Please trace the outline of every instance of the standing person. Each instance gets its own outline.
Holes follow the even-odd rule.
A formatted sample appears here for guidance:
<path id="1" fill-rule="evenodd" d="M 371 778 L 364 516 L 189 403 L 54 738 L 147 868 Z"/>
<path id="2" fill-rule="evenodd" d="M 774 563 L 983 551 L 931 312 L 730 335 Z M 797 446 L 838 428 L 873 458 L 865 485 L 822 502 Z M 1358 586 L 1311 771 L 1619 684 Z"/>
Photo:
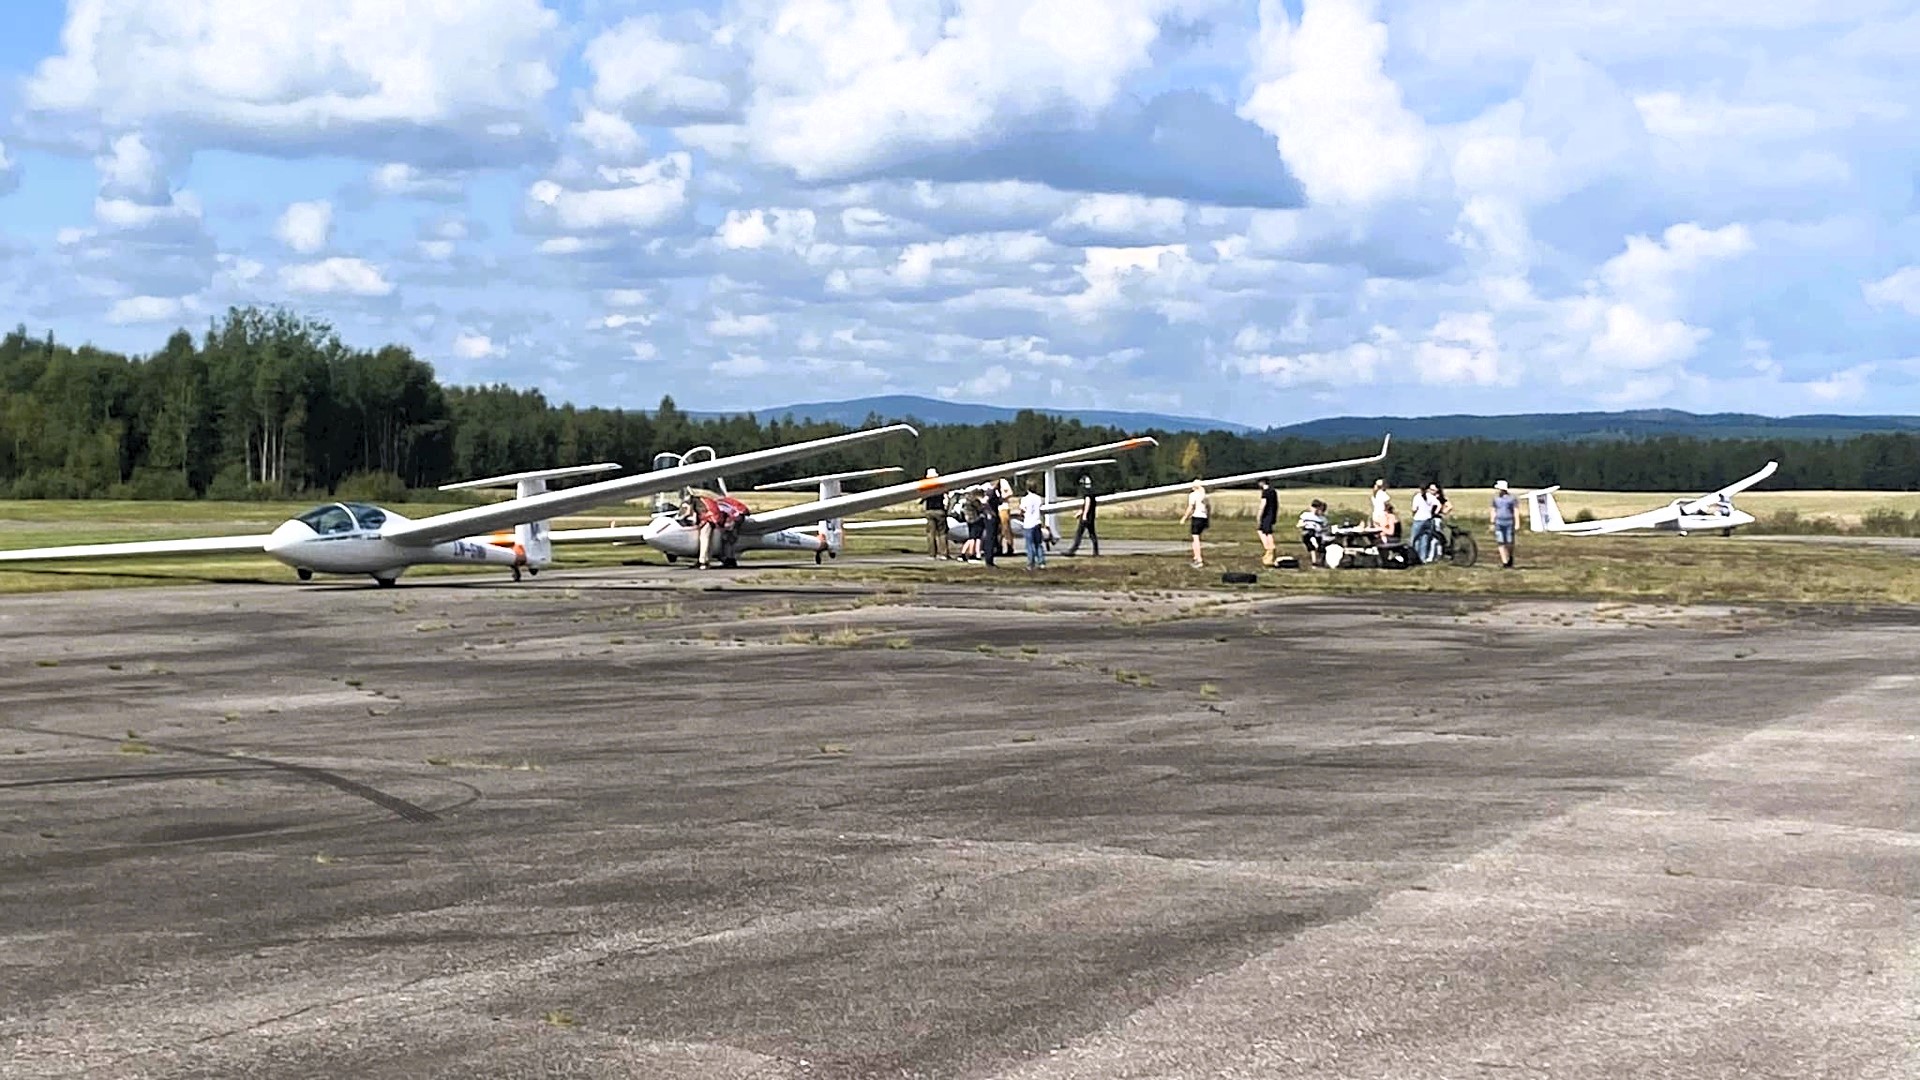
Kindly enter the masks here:
<path id="1" fill-rule="evenodd" d="M 997 485 L 987 484 L 985 488 L 982 512 L 982 533 L 979 549 L 985 566 L 993 568 L 996 564 L 996 557 L 1001 553 L 1001 528 L 1002 501 Z"/>
<path id="2" fill-rule="evenodd" d="M 1436 496 L 1438 485 L 1431 482 L 1415 494 L 1412 504 L 1412 524 L 1409 542 L 1415 561 L 1421 563 L 1432 562 L 1430 537 L 1437 523 L 1438 500 Z"/>
<path id="3" fill-rule="evenodd" d="M 1278 499 L 1277 492 L 1270 479 L 1263 478 L 1258 481 L 1261 502 L 1257 526 L 1257 533 L 1263 548 L 1262 565 L 1269 566 L 1273 565 L 1275 558 L 1274 530 L 1277 524 L 1278 510 Z"/>
<path id="4" fill-rule="evenodd" d="M 1390 493 L 1384 478 L 1379 478 L 1374 482 L 1371 493 L 1371 524 L 1376 528 L 1381 527 L 1384 504 L 1390 500 Z"/>
<path id="5" fill-rule="evenodd" d="M 1026 536 L 1027 569 L 1033 570 L 1045 567 L 1044 532 L 1045 526 L 1043 513 L 1044 501 L 1038 492 L 1034 482 L 1028 481 L 1027 494 L 1021 498 L 1021 513 Z"/>
<path id="6" fill-rule="evenodd" d="M 962 519 L 966 526 L 966 539 L 963 543 L 961 557 L 962 561 L 969 561 L 980 556 L 980 547 L 984 532 L 984 502 L 981 489 L 977 486 L 967 489 L 962 500 Z"/>
<path id="7" fill-rule="evenodd" d="M 1508 569 L 1513 568 L 1517 499 L 1511 494 L 1507 481 L 1503 479 L 1495 482 L 1495 493 L 1491 503 L 1493 533 L 1495 538 L 1501 567 Z"/>
<path id="8" fill-rule="evenodd" d="M 1097 499 L 1090 477 L 1084 475 L 1079 478 L 1080 505 L 1077 511 L 1078 520 L 1074 539 L 1065 556 L 1075 556 L 1084 536 L 1091 541 L 1093 557 L 1099 556 L 1099 542 L 1096 529 Z"/>
<path id="9" fill-rule="evenodd" d="M 1196 569 L 1204 566 L 1201 539 L 1209 524 L 1210 509 L 1208 495 L 1203 481 L 1197 478 L 1188 497 L 1187 507 L 1182 516 L 1181 521 L 1189 524 L 1192 550 L 1191 565 Z"/>
<path id="10" fill-rule="evenodd" d="M 930 557 L 937 559 L 951 559 L 945 496 L 941 493 L 935 493 L 923 498 L 923 509 L 926 520 L 926 530 Z M 937 469 L 929 468 L 926 473 L 926 479 L 934 479 L 938 477 Z"/>
<path id="11" fill-rule="evenodd" d="M 1433 505 L 1432 520 L 1428 533 L 1428 544 L 1431 559 L 1438 559 L 1443 553 L 1444 522 L 1452 510 L 1450 501 L 1441 485 L 1436 481 L 1429 485 Z"/>
<path id="12" fill-rule="evenodd" d="M 984 530 L 983 537 L 984 562 L 988 566 L 994 566 L 996 557 L 1004 553 L 1003 549 L 1005 526 L 1008 516 L 1005 497 L 1001 487 L 1001 482 L 986 485 L 986 504 L 983 517 Z"/>
<path id="13" fill-rule="evenodd" d="M 1002 554 L 1010 557 L 1015 553 L 1011 517 L 1012 505 L 1015 501 L 1013 488 L 1008 478 L 1003 477 L 997 482 L 996 489 L 999 499 L 999 535 L 1004 546 Z"/>

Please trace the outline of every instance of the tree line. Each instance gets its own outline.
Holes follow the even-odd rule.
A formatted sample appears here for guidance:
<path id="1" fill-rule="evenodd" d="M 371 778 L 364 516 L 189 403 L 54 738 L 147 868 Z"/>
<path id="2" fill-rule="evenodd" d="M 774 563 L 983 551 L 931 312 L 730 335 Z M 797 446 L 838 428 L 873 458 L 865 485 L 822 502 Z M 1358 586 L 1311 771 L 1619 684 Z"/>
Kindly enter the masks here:
<path id="1" fill-rule="evenodd" d="M 427 363 L 402 346 L 350 348 L 328 324 L 285 310 L 235 307 L 212 321 L 200 337 L 178 329 L 151 355 L 131 356 L 31 335 L 23 325 L 0 339 L 0 495 L 16 498 L 258 499 L 326 495 L 393 500 L 455 480 L 596 460 L 644 470 L 656 452 L 710 445 L 721 456 L 847 431 L 846 426 L 776 417 L 692 418 L 666 397 L 654 411 L 552 404 L 537 389 L 443 386 Z M 1910 490 L 1920 485 L 1920 436 L 1892 434 L 1809 441 L 1658 438 L 1633 441 L 1512 443 L 1480 439 L 1396 441 L 1386 463 L 1309 478 L 1312 483 L 1364 486 L 1380 475 L 1399 488 L 1435 479 L 1447 485 L 1484 486 L 1501 477 L 1520 487 L 1559 483 L 1571 488 L 1631 491 L 1706 491 L 1746 475 L 1771 458 L 1782 462 L 1772 488 Z M 1129 455 L 1095 473 L 1099 487 L 1109 490 L 1372 453 L 1375 440 L 1329 443 L 1256 434 L 1131 432 L 1025 411 L 1008 423 L 921 426 L 921 438 L 890 440 L 768 470 L 741 482 L 764 482 L 820 472 L 899 465 L 916 475 L 929 466 L 950 470 L 1148 434 L 1159 437 L 1159 450 Z"/>

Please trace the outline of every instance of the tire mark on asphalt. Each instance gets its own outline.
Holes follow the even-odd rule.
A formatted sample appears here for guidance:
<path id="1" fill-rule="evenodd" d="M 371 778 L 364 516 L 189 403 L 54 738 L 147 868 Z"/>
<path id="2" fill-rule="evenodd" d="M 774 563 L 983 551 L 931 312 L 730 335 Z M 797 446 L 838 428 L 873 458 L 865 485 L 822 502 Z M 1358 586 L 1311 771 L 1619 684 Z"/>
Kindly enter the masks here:
<path id="1" fill-rule="evenodd" d="M 149 739 L 141 739 L 144 744 L 158 749 L 229 762 L 239 762 L 288 773 L 329 786 L 383 808 L 401 819 L 417 824 L 434 824 L 442 820 L 436 812 L 370 786 L 321 768 L 252 755 L 236 751 L 220 751 Z M 115 737 L 70 732 L 19 724 L 3 725 L 18 731 L 49 736 L 119 744 L 122 740 Z"/>
<path id="2" fill-rule="evenodd" d="M 143 780 L 164 780 L 198 778 L 260 771 L 258 765 L 246 764 L 230 767 L 213 767 L 92 774 L 54 777 L 17 781 L 0 782 L 0 790 L 110 782 L 135 782 Z"/>

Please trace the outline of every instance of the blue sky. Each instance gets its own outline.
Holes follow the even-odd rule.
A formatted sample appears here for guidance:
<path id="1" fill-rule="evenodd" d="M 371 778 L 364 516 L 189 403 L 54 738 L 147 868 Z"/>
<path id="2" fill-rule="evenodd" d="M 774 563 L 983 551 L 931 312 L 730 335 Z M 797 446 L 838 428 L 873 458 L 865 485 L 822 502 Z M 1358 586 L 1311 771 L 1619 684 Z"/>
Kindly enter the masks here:
<path id="1" fill-rule="evenodd" d="M 902 391 L 1008 405 L 1152 409 L 1269 425 L 1340 413 L 1498 412 L 1654 406 L 1767 412 L 1920 412 L 1920 54 L 1920 10 L 1909 0 L 1599 0 L 1575 5 L 1506 0 L 738 0 L 716 3 L 506 0 L 397 5 L 384 0 L 15 0 L 0 56 L 0 319 L 139 352 L 238 303 L 283 303 L 332 322 L 355 344 L 408 343 L 451 381 L 527 384 L 580 404 L 734 408 Z"/>

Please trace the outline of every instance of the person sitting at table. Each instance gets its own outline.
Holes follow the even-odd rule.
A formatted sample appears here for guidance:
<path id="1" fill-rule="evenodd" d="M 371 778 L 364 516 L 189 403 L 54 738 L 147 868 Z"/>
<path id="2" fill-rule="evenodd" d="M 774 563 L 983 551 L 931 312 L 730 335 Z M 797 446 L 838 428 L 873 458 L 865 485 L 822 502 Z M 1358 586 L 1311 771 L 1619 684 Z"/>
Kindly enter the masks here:
<path id="1" fill-rule="evenodd" d="M 1313 499 L 1309 508 L 1300 514 L 1297 523 L 1303 545 L 1309 553 L 1310 565 L 1324 566 L 1324 550 L 1327 542 L 1328 522 L 1326 515 L 1327 505 L 1323 500 Z"/>
<path id="2" fill-rule="evenodd" d="M 1401 524 L 1391 499 L 1382 501 L 1375 525 L 1379 532 L 1379 542 L 1382 546 L 1398 544 L 1401 540 Z"/>

